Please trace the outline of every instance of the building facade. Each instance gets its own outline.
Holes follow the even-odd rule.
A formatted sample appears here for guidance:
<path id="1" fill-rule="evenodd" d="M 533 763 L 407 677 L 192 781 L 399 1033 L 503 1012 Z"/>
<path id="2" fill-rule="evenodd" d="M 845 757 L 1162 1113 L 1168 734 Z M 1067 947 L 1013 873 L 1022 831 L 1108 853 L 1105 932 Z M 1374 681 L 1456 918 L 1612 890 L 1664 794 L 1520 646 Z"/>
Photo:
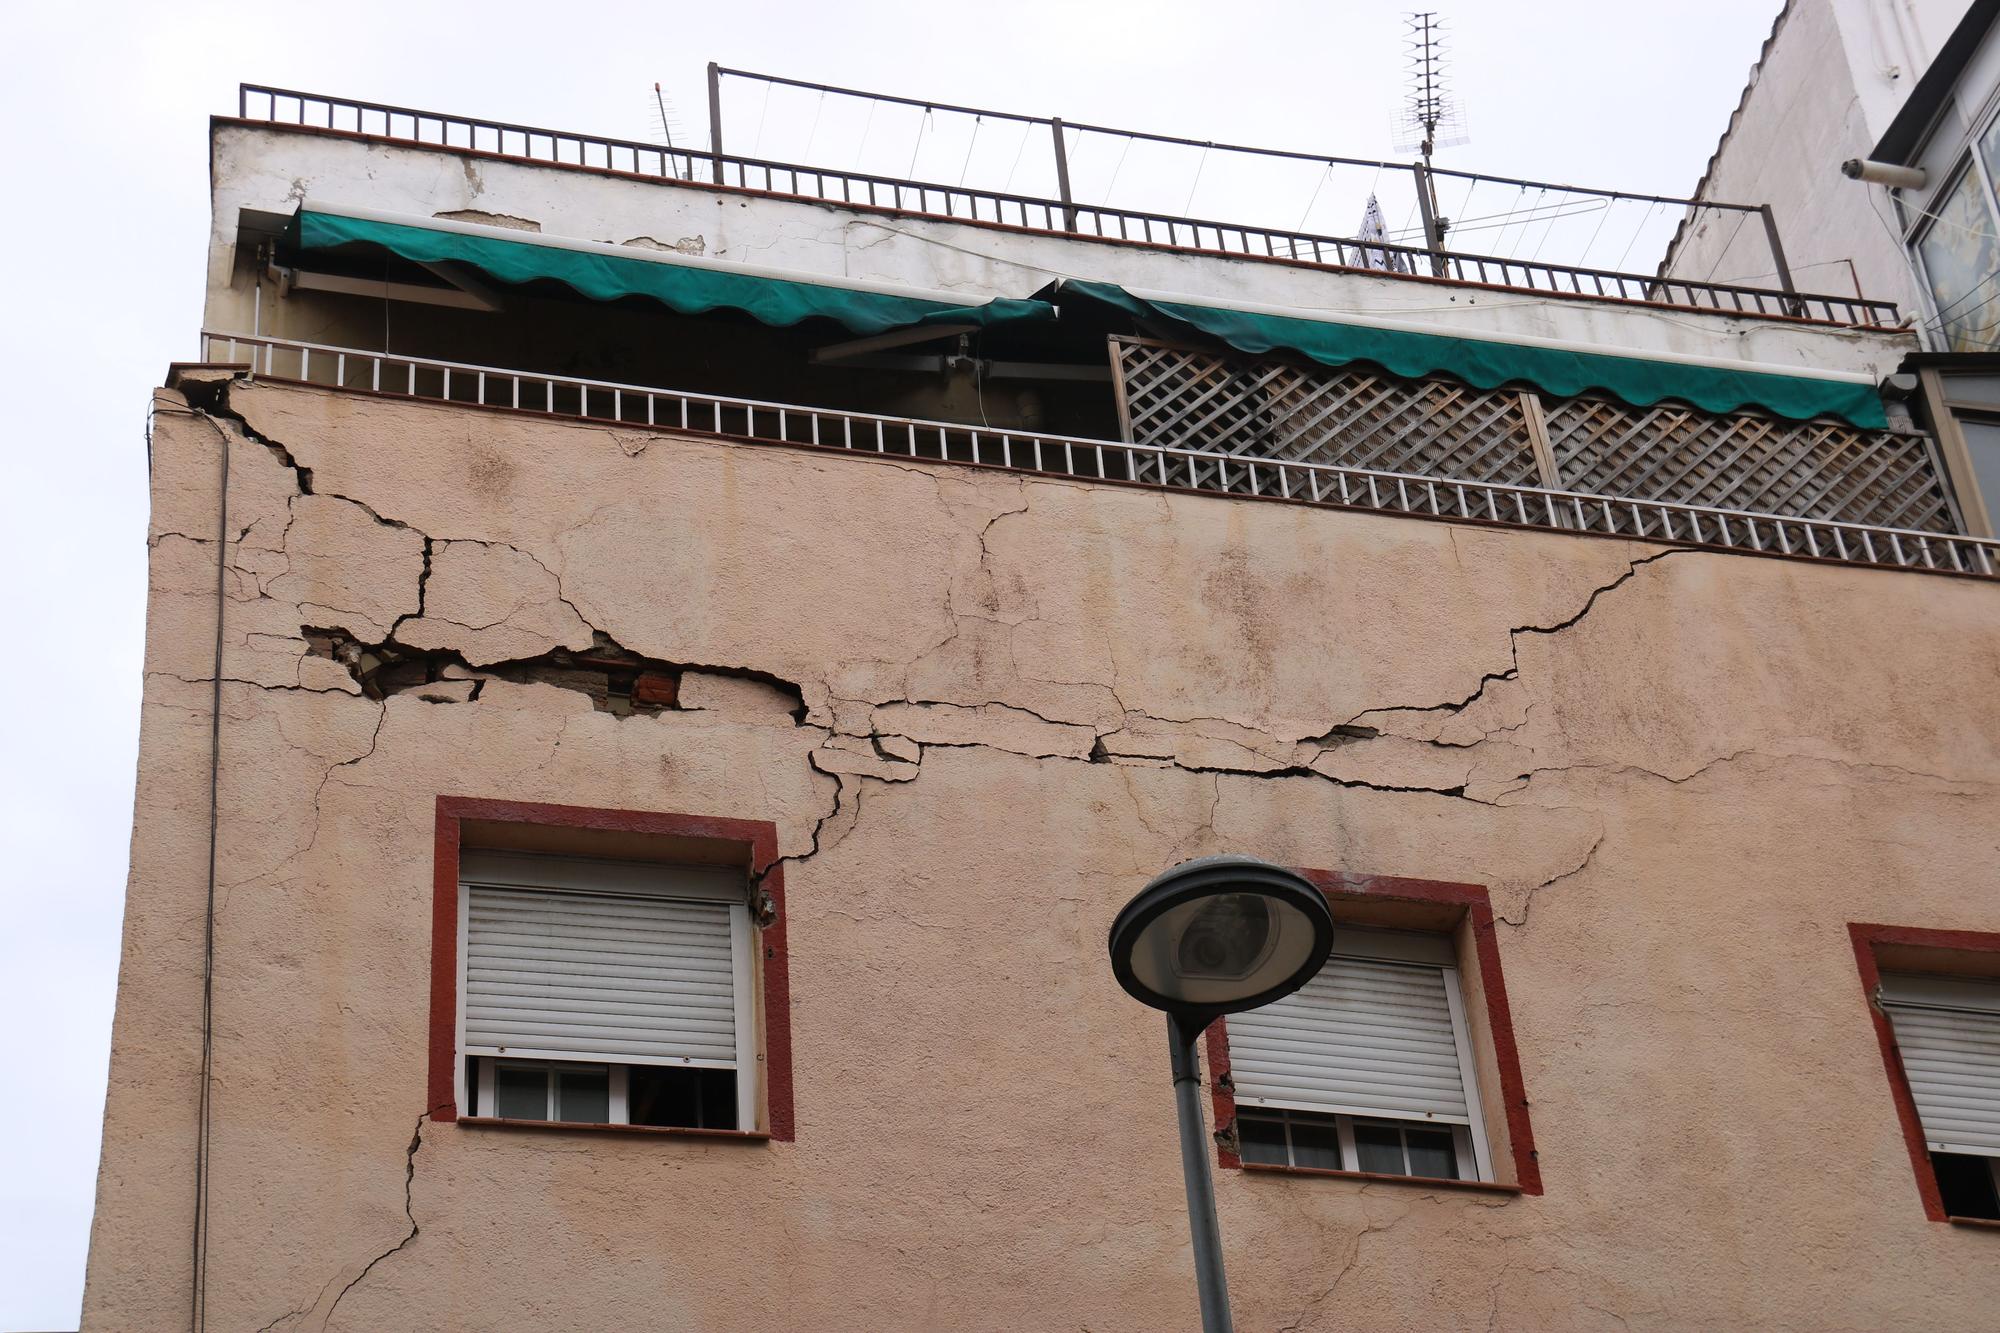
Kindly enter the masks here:
<path id="1" fill-rule="evenodd" d="M 958 191 L 248 89 L 240 115 L 217 119 L 205 351 L 154 396 L 148 666 L 128 914 L 84 1322 L 87 1328 L 1173 1329 L 1196 1322 L 1161 1023 L 1119 990 L 1103 951 L 1111 917 L 1150 875 L 1187 857 L 1238 850 L 1305 871 L 1336 912 L 1335 958 L 1301 996 L 1211 1029 L 1203 1069 L 1238 1328 L 1911 1329 L 1980 1325 L 2000 1303 L 2000 912 L 1993 831 L 2000 811 L 2000 547 L 1969 532 L 1938 445 L 1879 391 L 1916 347 L 1889 309 L 1770 289 L 1770 309 L 1718 308 L 1699 285 L 1557 292 L 1437 255 L 1403 275 L 1264 231 Z"/>
<path id="2" fill-rule="evenodd" d="M 1872 209 L 1864 191 L 1840 173 L 1842 162 L 1870 157 L 1872 148 L 1890 128 L 1968 10 L 1983 7 L 1963 0 L 1786 0 L 1694 194 L 1701 199 L 1754 199 L 1766 202 L 1783 234 L 1792 239 L 1789 268 L 1799 281 L 1829 290 L 1852 289 L 1891 300 L 1919 326 L 1931 317 L 1922 283 L 1911 275 L 1894 210 L 1878 199 Z M 1754 228 L 1739 228 L 1730 213 L 1691 209 L 1668 248 L 1661 272 L 1671 276 L 1772 280 L 1771 255 Z"/>

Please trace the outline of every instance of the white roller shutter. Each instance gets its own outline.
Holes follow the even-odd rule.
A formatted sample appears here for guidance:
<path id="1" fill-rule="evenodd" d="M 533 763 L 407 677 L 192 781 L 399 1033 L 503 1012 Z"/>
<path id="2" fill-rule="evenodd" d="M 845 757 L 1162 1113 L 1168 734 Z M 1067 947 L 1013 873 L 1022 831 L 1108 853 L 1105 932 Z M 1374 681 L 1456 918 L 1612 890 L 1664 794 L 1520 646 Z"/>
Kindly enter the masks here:
<path id="1" fill-rule="evenodd" d="M 1881 989 L 1882 1008 L 1892 1021 L 1902 1063 L 1930 1147 L 1933 1151 L 2000 1157 L 2000 984 L 1951 978 L 1884 974 Z"/>
<path id="2" fill-rule="evenodd" d="M 734 1068 L 738 1065 L 738 979 L 733 916 L 745 910 L 729 903 L 474 884 L 467 885 L 465 974 L 463 997 L 464 1050 L 474 1054 Z"/>
<path id="3" fill-rule="evenodd" d="M 1466 1125 L 1473 1123 L 1448 984 L 1455 982 L 1455 972 L 1440 967 L 1337 956 L 1298 992 L 1264 1007 L 1227 1018 L 1232 1075 L 1238 1104 L 1274 1106 L 1314 1112 L 1388 1116 Z"/>

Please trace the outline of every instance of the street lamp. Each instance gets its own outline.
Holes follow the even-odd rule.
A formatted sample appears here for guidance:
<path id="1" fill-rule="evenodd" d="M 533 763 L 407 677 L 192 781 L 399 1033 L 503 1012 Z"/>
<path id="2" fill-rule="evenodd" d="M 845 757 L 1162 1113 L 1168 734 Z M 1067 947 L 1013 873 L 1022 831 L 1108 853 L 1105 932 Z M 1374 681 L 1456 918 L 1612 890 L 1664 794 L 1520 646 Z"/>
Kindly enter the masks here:
<path id="1" fill-rule="evenodd" d="M 1324 966 L 1333 944 L 1333 921 L 1323 895 L 1298 874 L 1246 855 L 1224 854 L 1187 861 L 1156 876 L 1120 912 L 1110 928 L 1109 949 L 1114 974 L 1128 994 L 1167 1013 L 1182 1159 L 1204 1333 L 1229 1333 L 1232 1328 L 1208 1155 L 1202 1132 L 1196 1039 L 1218 1016 L 1263 1006 L 1298 989 Z"/>

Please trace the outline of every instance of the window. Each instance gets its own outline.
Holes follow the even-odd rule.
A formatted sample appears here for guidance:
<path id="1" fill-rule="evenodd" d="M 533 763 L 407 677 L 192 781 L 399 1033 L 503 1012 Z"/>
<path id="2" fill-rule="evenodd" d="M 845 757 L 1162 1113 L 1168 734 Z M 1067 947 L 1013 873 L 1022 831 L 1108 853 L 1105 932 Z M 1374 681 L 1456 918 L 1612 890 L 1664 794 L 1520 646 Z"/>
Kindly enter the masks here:
<path id="1" fill-rule="evenodd" d="M 1900 1064 L 1916 1109 L 1946 1215 L 2000 1222 L 2000 982 L 1959 977 L 1883 972 L 1878 989 L 1878 1003 L 1893 1027 Z"/>
<path id="2" fill-rule="evenodd" d="M 1946 355 L 1912 357 L 1909 364 L 1916 368 L 1923 388 L 1923 406 L 1968 532 L 1986 537 L 2000 533 L 2000 431 L 2000 376 L 1993 373 L 1991 358 Z"/>
<path id="3" fill-rule="evenodd" d="M 1926 1214 L 1931 1220 L 1989 1226 L 2000 1225 L 2000 933 L 1936 930 L 1852 922 L 1849 927 L 1868 1011 L 1874 1026 L 1896 1112 Z"/>
<path id="4" fill-rule="evenodd" d="M 500 1126 L 576 1126 L 659 1134 L 716 1134 L 752 1140 L 793 1138 L 788 979 L 783 873 L 773 824 L 759 821 L 440 796 L 433 884 L 429 1105 L 432 1120 Z"/>
<path id="5" fill-rule="evenodd" d="M 1493 1182 L 1453 942 L 1444 934 L 1343 926 L 1336 930 L 1334 953 L 1320 974 L 1291 996 L 1227 1020 L 1227 1055 L 1234 1096 L 1241 1159 L 1244 1164 Z"/>
<path id="6" fill-rule="evenodd" d="M 1992 193 L 1981 170 L 1969 160 L 1948 187 L 1932 198 L 1931 214 L 1915 243 L 1932 300 L 1939 341 L 1951 351 L 1989 351 L 2000 345 L 2000 305 L 1992 288 L 1993 276 L 2000 267 L 2000 235 L 1996 235 Z"/>
<path id="7" fill-rule="evenodd" d="M 754 1126 L 756 1093 L 751 927 L 744 876 L 734 870 L 476 849 L 461 854 L 462 967 L 461 1048 L 477 1091 L 473 1114 L 515 1119 L 733 1129 Z"/>

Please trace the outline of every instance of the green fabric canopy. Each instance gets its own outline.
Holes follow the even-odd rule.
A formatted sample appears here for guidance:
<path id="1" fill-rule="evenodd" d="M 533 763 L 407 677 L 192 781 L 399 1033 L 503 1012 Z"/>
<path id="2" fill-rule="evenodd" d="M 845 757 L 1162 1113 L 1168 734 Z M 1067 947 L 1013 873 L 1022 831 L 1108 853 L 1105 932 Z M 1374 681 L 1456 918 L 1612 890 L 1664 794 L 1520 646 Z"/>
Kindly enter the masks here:
<path id="1" fill-rule="evenodd" d="M 982 327 L 1015 321 L 1053 319 L 1054 307 L 1040 300 L 997 299 L 973 305 L 733 271 L 711 264 L 680 263 L 605 253 L 603 248 L 585 249 L 308 210 L 298 212 L 290 238 L 303 250 L 327 250 L 354 244 L 375 245 L 418 264 L 461 262 L 504 284 L 521 284 L 540 279 L 559 281 L 585 297 L 605 302 L 633 295 L 652 298 L 682 314 L 700 314 L 723 308 L 742 311 L 771 326 L 788 326 L 816 316 L 833 320 L 861 336 L 921 325 L 967 324 Z"/>
<path id="2" fill-rule="evenodd" d="M 1048 299 L 1088 298 L 1140 318 L 1165 319 L 1255 355 L 1290 350 L 1332 367 L 1363 360 L 1405 378 L 1444 372 L 1484 390 L 1521 382 L 1562 398 L 1597 391 L 1640 407 L 1675 399 L 1714 413 L 1756 407 L 1793 420 L 1835 415 L 1864 430 L 1887 427 L 1880 395 L 1871 384 L 1567 350 L 1234 310 L 1138 296 L 1115 285 L 1066 279 L 1038 294 Z"/>

